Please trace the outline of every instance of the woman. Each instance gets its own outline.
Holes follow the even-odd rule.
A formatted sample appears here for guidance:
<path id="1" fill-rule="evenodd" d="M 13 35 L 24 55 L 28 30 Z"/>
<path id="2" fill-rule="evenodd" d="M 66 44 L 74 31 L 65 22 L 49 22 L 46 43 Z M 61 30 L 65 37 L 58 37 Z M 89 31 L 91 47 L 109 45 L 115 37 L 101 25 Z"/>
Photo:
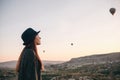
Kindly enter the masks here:
<path id="1" fill-rule="evenodd" d="M 41 44 L 40 41 L 41 38 L 40 38 L 38 34 L 40 31 L 37 32 L 31 28 L 27 28 L 29 29 L 26 29 L 23 33 L 21 37 L 24 42 L 23 45 L 25 45 L 25 46 L 22 52 L 21 53 L 16 66 L 16 70 L 18 73 L 18 80 L 41 80 L 41 70 L 44 70 L 44 68 L 41 60 L 39 56 L 37 51 L 37 47 L 36 46 Z"/>

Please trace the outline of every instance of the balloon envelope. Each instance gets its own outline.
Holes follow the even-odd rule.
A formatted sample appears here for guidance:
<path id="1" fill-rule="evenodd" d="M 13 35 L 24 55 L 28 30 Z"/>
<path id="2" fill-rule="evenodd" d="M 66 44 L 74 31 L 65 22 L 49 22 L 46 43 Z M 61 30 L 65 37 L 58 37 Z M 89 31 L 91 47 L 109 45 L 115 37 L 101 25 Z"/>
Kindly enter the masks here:
<path id="1" fill-rule="evenodd" d="M 114 15 L 116 11 L 116 9 L 114 8 L 110 8 L 110 10 L 109 10 L 112 15 Z"/>
<path id="2" fill-rule="evenodd" d="M 73 46 L 73 43 L 71 43 L 71 46 Z"/>
<path id="3" fill-rule="evenodd" d="M 43 53 L 45 53 L 45 50 L 43 50 Z"/>

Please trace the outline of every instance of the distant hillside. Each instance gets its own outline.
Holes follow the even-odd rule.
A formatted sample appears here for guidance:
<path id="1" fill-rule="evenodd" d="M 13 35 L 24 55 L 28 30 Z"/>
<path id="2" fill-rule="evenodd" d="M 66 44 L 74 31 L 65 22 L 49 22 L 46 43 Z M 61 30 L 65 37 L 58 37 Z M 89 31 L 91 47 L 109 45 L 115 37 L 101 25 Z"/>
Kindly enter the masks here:
<path id="1" fill-rule="evenodd" d="M 120 52 L 113 52 L 115 53 L 101 54 L 97 55 L 85 56 L 86 57 L 73 58 L 69 61 L 55 66 L 53 66 L 59 68 L 72 69 L 83 66 L 83 65 L 96 64 L 112 63 L 115 62 L 120 62 Z"/>
<path id="2" fill-rule="evenodd" d="M 83 66 L 84 65 L 95 64 L 93 65 L 98 64 L 111 63 L 116 62 L 120 62 L 120 52 L 115 52 L 113 53 L 103 54 L 95 55 L 87 56 L 83 57 L 73 58 L 69 61 L 65 62 L 61 61 L 46 61 L 44 60 L 43 62 L 45 66 L 47 69 L 48 70 L 50 70 L 51 68 L 51 70 L 56 68 L 60 69 L 64 69 L 62 68 L 67 69 L 72 69 Z M 6 68 L 4 67 L 9 68 L 15 68 L 16 62 L 17 61 L 7 61 L 9 62 L 4 62 L 0 63 L 0 67 Z"/>
<path id="3" fill-rule="evenodd" d="M 1 62 L 0 64 L 0 68 L 13 68 L 14 69 L 16 65 L 17 61 L 15 60 L 13 61 Z M 63 61 L 51 61 L 43 60 L 43 64 L 46 66 L 47 65 L 53 65 L 63 63 Z"/>
<path id="4" fill-rule="evenodd" d="M 0 64 L 0 68 L 15 68 L 16 64 L 17 61 L 13 60 L 13 61 L 1 62 Z"/>

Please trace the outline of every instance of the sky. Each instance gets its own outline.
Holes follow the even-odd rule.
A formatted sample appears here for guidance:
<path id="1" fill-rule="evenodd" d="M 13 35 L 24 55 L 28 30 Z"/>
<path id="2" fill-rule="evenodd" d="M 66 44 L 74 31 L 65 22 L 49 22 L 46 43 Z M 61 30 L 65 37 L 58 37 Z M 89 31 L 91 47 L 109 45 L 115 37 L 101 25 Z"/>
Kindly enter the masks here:
<path id="1" fill-rule="evenodd" d="M 120 52 L 120 0 L 0 0 L 0 53 L 0 62 L 8 61 L 13 60 L 17 60 L 24 46 L 22 45 L 23 43 L 21 36 L 24 30 L 30 27 L 37 31 L 41 31 L 38 36 L 41 36 L 41 45 L 37 46 L 39 54 L 42 60 L 61 61 L 67 61 L 73 58 L 91 55 L 98 54 L 102 54 L 114 52 Z M 114 16 L 110 14 L 109 9 L 112 7 L 116 8 L 116 12 Z M 73 46 L 71 46 L 71 43 L 73 43 Z M 45 52 L 42 51 L 45 50 Z"/>

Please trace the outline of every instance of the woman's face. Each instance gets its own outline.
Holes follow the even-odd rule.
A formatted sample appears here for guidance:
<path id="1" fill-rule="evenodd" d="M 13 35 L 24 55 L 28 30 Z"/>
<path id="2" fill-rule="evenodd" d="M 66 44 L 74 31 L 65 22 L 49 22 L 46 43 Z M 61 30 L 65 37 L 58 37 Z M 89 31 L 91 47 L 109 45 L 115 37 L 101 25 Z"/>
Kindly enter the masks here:
<path id="1" fill-rule="evenodd" d="M 36 36 L 34 41 L 36 45 L 40 45 L 41 44 L 41 40 L 40 42 L 41 38 L 41 37 L 38 36 L 40 35 L 36 35 Z"/>

